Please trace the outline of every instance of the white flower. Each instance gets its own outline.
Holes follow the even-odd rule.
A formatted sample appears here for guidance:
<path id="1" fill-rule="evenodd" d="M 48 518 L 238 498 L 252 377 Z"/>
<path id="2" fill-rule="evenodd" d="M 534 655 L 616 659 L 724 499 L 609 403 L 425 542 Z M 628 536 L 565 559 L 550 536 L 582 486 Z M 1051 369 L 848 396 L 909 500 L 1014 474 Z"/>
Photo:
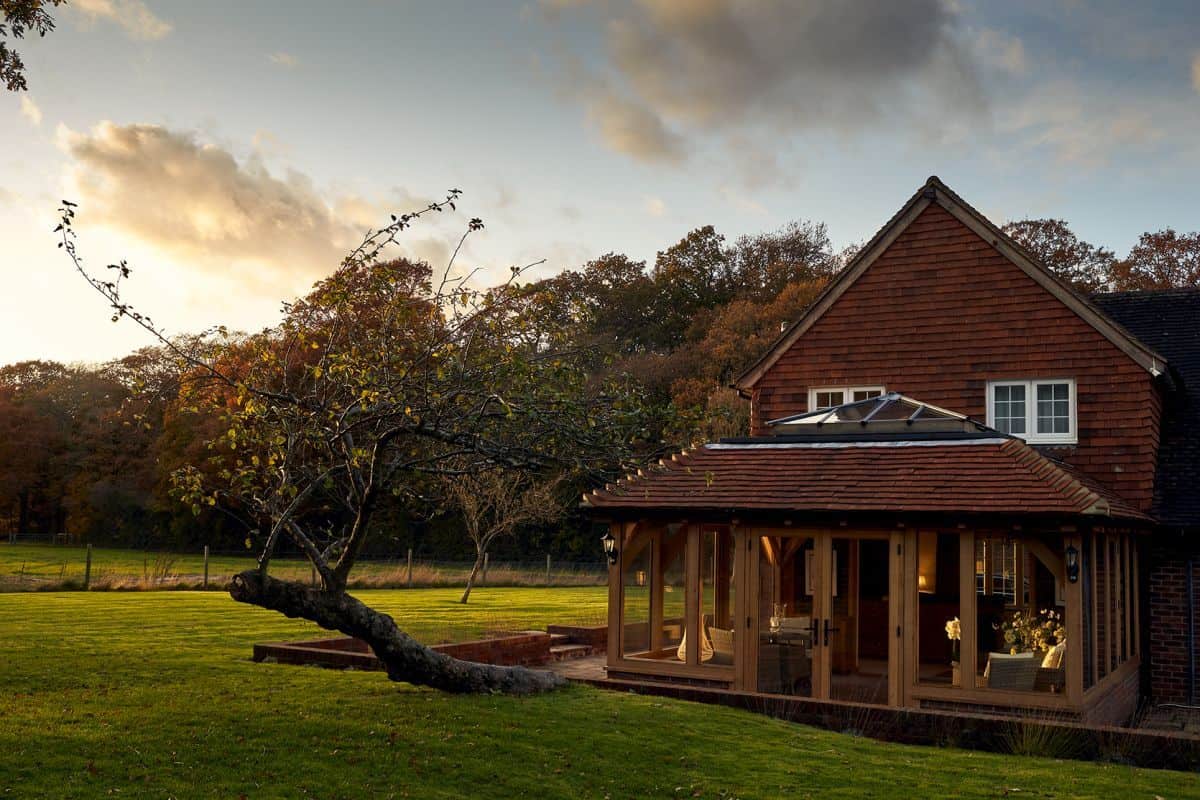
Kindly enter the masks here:
<path id="1" fill-rule="evenodd" d="M 959 618 L 956 617 L 946 623 L 945 628 L 948 639 L 956 641 L 961 639 L 961 626 Z"/>

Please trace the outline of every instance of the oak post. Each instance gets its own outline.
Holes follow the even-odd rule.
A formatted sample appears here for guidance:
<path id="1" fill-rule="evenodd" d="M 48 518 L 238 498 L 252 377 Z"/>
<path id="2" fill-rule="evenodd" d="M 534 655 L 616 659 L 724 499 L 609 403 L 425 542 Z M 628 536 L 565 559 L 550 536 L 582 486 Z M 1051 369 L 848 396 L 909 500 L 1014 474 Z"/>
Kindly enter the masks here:
<path id="1" fill-rule="evenodd" d="M 960 583 L 960 641 L 960 687 L 972 692 L 977 686 L 977 661 L 978 647 L 975 575 L 975 557 L 976 553 L 975 532 L 970 530 L 960 533 L 959 573 Z"/>
<path id="2" fill-rule="evenodd" d="M 1066 579 L 1065 572 L 1059 579 L 1063 581 L 1066 617 L 1065 621 L 1067 645 L 1065 651 L 1066 661 L 1065 688 L 1068 701 L 1074 708 L 1082 705 L 1084 686 L 1084 601 L 1082 579 L 1071 582 Z M 1083 539 L 1077 535 L 1065 537 L 1064 543 L 1065 547 L 1073 547 L 1082 555 Z"/>

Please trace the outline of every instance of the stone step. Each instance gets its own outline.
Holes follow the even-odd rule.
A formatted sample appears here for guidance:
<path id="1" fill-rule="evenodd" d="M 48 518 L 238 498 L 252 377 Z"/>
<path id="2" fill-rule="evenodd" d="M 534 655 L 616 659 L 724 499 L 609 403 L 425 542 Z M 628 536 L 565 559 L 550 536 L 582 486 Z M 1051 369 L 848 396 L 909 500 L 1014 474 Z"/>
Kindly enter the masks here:
<path id="1" fill-rule="evenodd" d="M 571 644 L 571 637 L 566 634 L 550 634 L 550 643 L 552 647 L 559 645 Z"/>
<path id="2" fill-rule="evenodd" d="M 582 658 L 592 654 L 592 649 L 590 646 L 581 644 L 561 644 L 557 645 L 552 645 L 549 649 L 551 659 L 557 661 L 561 661 L 569 659 Z"/>

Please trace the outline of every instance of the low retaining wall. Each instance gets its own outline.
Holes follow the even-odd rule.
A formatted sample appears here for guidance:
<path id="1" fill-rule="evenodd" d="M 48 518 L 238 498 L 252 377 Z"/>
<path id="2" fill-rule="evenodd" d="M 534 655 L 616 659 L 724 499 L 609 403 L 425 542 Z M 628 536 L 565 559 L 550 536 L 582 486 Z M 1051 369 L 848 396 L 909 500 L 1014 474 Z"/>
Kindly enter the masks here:
<path id="1" fill-rule="evenodd" d="M 383 666 L 365 642 L 351 637 L 332 638 L 304 641 L 254 644 L 252 659 L 259 662 L 270 659 L 284 664 L 311 665 L 337 669 L 382 670 Z M 533 666 L 546 664 L 550 659 L 550 647 L 551 637 L 549 633 L 529 632 L 459 643 L 433 645 L 431 649 L 458 659 L 505 666 Z"/>

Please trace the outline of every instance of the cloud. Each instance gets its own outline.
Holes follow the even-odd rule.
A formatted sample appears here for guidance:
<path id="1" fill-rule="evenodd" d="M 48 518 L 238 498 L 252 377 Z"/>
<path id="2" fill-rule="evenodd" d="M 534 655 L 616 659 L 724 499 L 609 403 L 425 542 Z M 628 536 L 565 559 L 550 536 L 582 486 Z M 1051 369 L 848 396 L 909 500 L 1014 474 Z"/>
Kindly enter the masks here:
<path id="1" fill-rule="evenodd" d="M 286 68 L 291 69 L 296 67 L 300 64 L 300 60 L 295 56 L 289 53 L 280 51 L 272 54 L 268 56 L 269 61 L 274 64 Z"/>
<path id="2" fill-rule="evenodd" d="M 662 119 L 647 106 L 602 89 L 593 93 L 588 105 L 588 116 L 591 123 L 597 128 L 601 138 L 611 149 L 645 162 L 659 162 L 678 163 L 684 160 L 686 150 L 683 137 L 667 128 Z"/>
<path id="3" fill-rule="evenodd" d="M 646 196 L 643 203 L 643 207 L 647 214 L 656 217 L 661 217 L 665 215 L 666 211 L 666 205 L 662 198 L 655 196 Z"/>
<path id="4" fill-rule="evenodd" d="M 283 156 L 290 154 L 291 147 L 272 131 L 265 129 L 257 129 L 252 138 L 251 143 L 256 153 L 264 157 Z"/>
<path id="5" fill-rule="evenodd" d="M 955 10 L 943 0 L 903 0 L 882 4 L 868 0 L 826 0 L 804 4 L 745 2 L 737 0 L 626 0 L 578 14 L 581 21 L 601 19 L 605 59 L 585 72 L 570 68 L 563 72 L 586 107 L 588 117 L 610 148 L 642 160 L 681 162 L 692 139 L 716 132 L 728 133 L 765 125 L 780 134 L 812 129 L 857 132 L 885 118 L 900 120 L 917 113 L 974 114 L 985 107 L 976 73 L 975 56 Z M 581 3 L 555 2 L 549 7 L 560 17 Z"/>
<path id="6" fill-rule="evenodd" d="M 26 94 L 22 94 L 20 98 L 21 110 L 22 115 L 31 121 L 36 126 L 40 126 L 43 118 L 41 110 L 31 98 Z"/>
<path id="7" fill-rule="evenodd" d="M 196 268 L 225 275 L 236 273 L 244 285 L 267 287 L 281 282 L 290 288 L 302 288 L 316 278 L 332 271 L 348 250 L 359 242 L 366 229 L 386 218 L 382 205 L 353 195 L 327 202 L 305 174 L 291 169 L 281 176 L 271 174 L 256 155 L 239 162 L 227 149 L 199 142 L 194 134 L 153 125 L 102 123 L 86 134 L 59 127 L 59 144 L 73 160 L 69 179 L 83 222 L 104 226 L 140 240 Z M 448 253 L 443 240 L 405 240 L 405 253 L 437 263 Z M 428 203 L 406 195 L 398 207 L 406 210 Z"/>
<path id="8" fill-rule="evenodd" d="M 173 26 L 157 16 L 140 0 L 74 0 L 71 6 L 82 13 L 91 21 L 102 19 L 113 22 L 121 27 L 131 38 L 150 41 L 164 38 L 172 31 Z"/>
<path id="9" fill-rule="evenodd" d="M 1191 65 L 1191 79 L 1193 87 L 1197 93 L 1200 93 L 1200 51 L 1197 51 L 1193 57 Z"/>
<path id="10" fill-rule="evenodd" d="M 1111 92 L 1086 86 L 1067 80 L 1048 82 L 1005 106 L 997 116 L 1002 120 L 998 133 L 1011 144 L 1025 150 L 1044 148 L 1061 164 L 1089 168 L 1103 166 L 1117 159 L 1127 162 L 1134 157 L 1146 158 L 1162 149 L 1170 149 L 1181 141 L 1179 134 L 1195 124 L 1195 119 L 1175 113 L 1173 102 L 1144 97 L 1140 103 L 1117 101 Z"/>
<path id="11" fill-rule="evenodd" d="M 987 65 L 1016 76 L 1023 76 L 1029 71 L 1024 46 L 1021 39 L 998 30 L 985 28 L 976 35 L 975 44 L 980 58 Z"/>

